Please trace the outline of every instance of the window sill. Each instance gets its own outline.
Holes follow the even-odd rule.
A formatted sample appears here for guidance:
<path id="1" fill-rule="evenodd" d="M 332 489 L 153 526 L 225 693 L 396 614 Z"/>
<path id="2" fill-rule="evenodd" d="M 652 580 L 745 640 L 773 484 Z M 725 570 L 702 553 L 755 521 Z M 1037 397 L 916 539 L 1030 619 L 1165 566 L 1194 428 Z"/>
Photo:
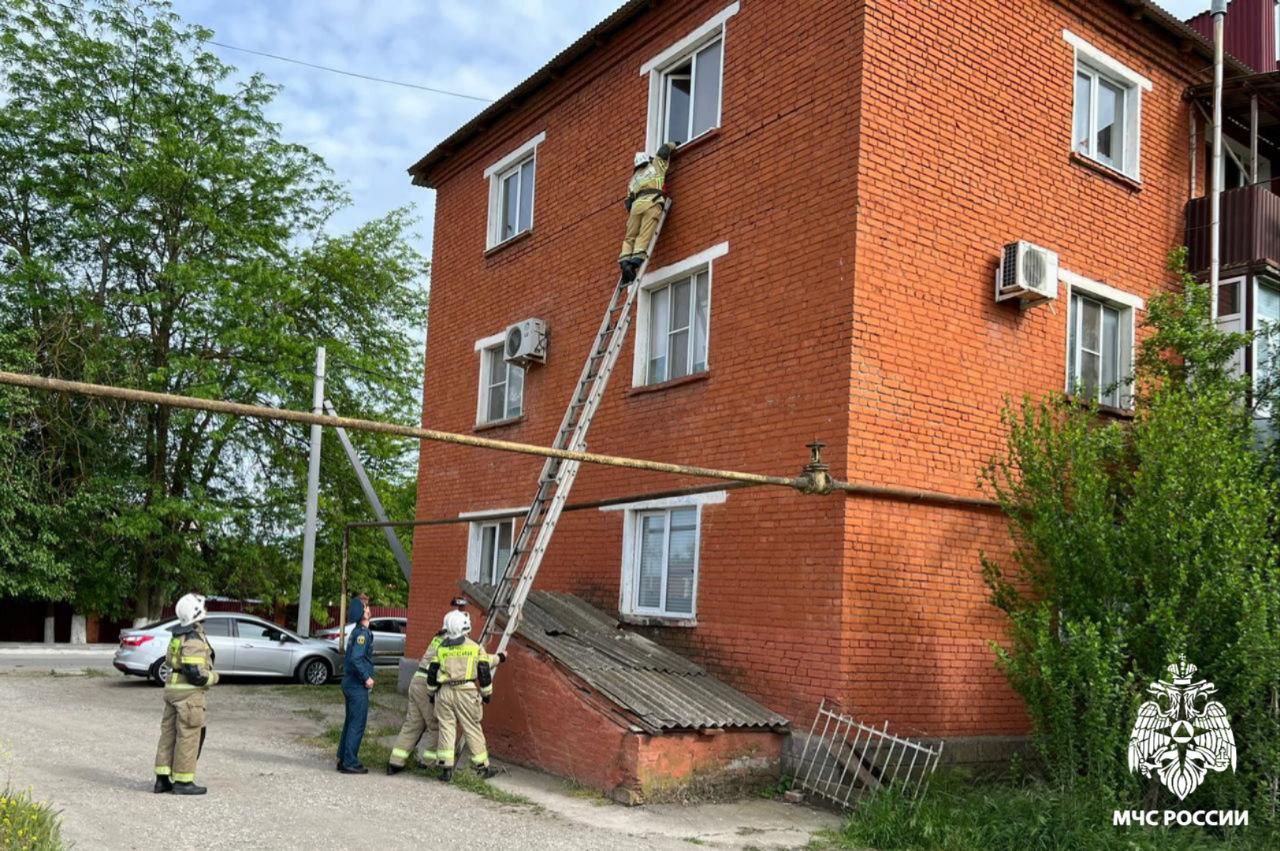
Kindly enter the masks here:
<path id="1" fill-rule="evenodd" d="M 524 422 L 524 414 L 500 420 L 490 421 L 476 424 L 473 428 L 473 432 L 477 433 L 501 428 L 518 424 Z"/>
<path id="2" fill-rule="evenodd" d="M 1070 156 L 1071 162 L 1075 165 L 1105 178 L 1132 192 L 1141 192 L 1143 187 L 1141 182 L 1090 158 L 1073 151 Z"/>
<path id="3" fill-rule="evenodd" d="M 533 233 L 532 227 L 485 250 L 483 257 L 488 258 L 493 256 L 516 244 L 520 243 L 531 237 Z"/>
<path id="4" fill-rule="evenodd" d="M 682 628 L 696 628 L 698 624 L 696 617 L 686 619 L 654 615 L 628 614 L 619 614 L 619 622 L 635 626 Z"/>
<path id="5" fill-rule="evenodd" d="M 1068 393 L 1064 397 L 1070 403 L 1079 407 L 1092 409 L 1105 418 L 1126 421 L 1132 421 L 1135 417 L 1135 411 L 1131 408 L 1120 408 L 1108 405 L 1097 404 L 1087 398 Z"/>
<path id="6" fill-rule="evenodd" d="M 628 392 L 628 396 L 636 396 L 659 392 L 691 384 L 699 383 L 710 379 L 711 375 L 710 370 L 706 370 L 657 384 L 634 386 Z"/>
<path id="7" fill-rule="evenodd" d="M 694 150 L 708 144 L 713 140 L 717 139 L 721 134 L 721 127 L 715 127 L 705 132 L 699 136 L 682 144 L 676 149 L 675 154 L 677 160 L 690 150 Z"/>

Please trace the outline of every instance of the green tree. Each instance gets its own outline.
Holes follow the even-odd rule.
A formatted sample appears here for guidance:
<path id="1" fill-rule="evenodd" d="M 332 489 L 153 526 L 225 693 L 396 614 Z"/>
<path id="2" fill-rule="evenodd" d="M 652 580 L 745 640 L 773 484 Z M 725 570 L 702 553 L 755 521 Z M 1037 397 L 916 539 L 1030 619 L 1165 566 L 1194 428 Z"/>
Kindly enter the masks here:
<path id="1" fill-rule="evenodd" d="M 0 9 L 0 285 L 3 329 L 31 329 L 28 364 L 43 374 L 258 404 L 308 407 L 315 346 L 326 346 L 331 367 L 326 393 L 344 414 L 412 421 L 419 403 L 422 349 L 416 337 L 425 319 L 427 263 L 412 246 L 410 213 L 400 209 L 342 236 L 325 234 L 326 222 L 348 199 L 317 156 L 285 141 L 263 112 L 277 90 L 257 75 L 235 84 L 231 69 L 204 47 L 212 32 L 183 24 L 164 2 L 12 0 Z M 159 407 L 107 405 L 83 400 L 31 396 L 33 429 L 15 433 L 24 451 L 39 460 L 43 502 L 59 519 L 51 559 L 75 566 L 72 597 L 93 611 L 116 611 L 127 597 L 137 618 L 152 617 L 176 592 L 196 582 L 213 592 L 284 592 L 286 567 L 300 526 L 306 434 L 298 427 Z M 371 464 L 400 487 L 413 475 L 402 446 L 371 439 L 360 444 Z M 341 483 L 345 462 L 325 468 Z"/>
<path id="2" fill-rule="evenodd" d="M 995 647 L 1000 664 L 1026 703 L 1044 762 L 1052 778 L 1063 786 L 1085 784 L 1133 800 L 1141 782 L 1127 771 L 1127 737 L 1148 683 L 1166 676 L 1165 667 L 1183 653 L 1217 686 L 1240 743 L 1240 771 L 1206 781 L 1198 799 L 1275 814 L 1280 752 L 1276 699 L 1280 678 L 1280 580 L 1274 536 L 1278 490 L 1273 467 L 1258 448 L 1248 378 L 1235 375 L 1230 360 L 1252 335 L 1219 333 L 1211 324 L 1207 289 L 1183 274 L 1180 287 L 1152 298 L 1135 375 L 1137 407 L 1132 423 L 1109 420 L 1071 401 L 1027 401 L 1006 412 L 1008 452 L 992 462 L 984 478 L 1009 518 L 1015 544 L 1011 573 L 989 559 L 983 568 L 997 606 L 1009 614 L 1009 643 Z M 1146 785 L 1146 795 L 1161 794 L 1154 784 Z"/>

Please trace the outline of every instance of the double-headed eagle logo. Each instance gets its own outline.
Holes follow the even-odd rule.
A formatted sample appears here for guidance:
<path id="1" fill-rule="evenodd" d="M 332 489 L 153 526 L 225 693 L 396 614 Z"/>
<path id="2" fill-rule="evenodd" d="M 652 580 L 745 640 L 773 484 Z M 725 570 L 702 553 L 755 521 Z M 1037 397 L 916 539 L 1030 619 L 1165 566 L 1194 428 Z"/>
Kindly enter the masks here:
<path id="1" fill-rule="evenodd" d="M 1218 690 L 1210 681 L 1191 682 L 1197 668 L 1181 656 L 1178 663 L 1167 666 L 1173 683 L 1160 680 L 1147 687 L 1155 699 L 1146 701 L 1140 706 L 1128 747 L 1129 772 L 1140 771 L 1144 778 L 1150 778 L 1154 771 L 1166 788 L 1183 800 L 1200 785 L 1209 770 L 1220 772 L 1236 768 L 1236 746 L 1226 710 L 1221 703 L 1208 699 Z"/>

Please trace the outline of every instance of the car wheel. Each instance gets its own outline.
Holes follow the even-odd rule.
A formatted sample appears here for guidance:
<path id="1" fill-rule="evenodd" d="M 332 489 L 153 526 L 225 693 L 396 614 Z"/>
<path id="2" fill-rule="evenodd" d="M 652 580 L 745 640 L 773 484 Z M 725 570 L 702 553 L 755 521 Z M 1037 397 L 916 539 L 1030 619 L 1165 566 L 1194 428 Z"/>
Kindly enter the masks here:
<path id="1" fill-rule="evenodd" d="M 299 667 L 297 673 L 297 678 L 301 684 L 317 686 L 327 684 L 331 674 L 329 666 L 324 660 L 317 658 L 312 658 L 304 661 Z"/>
<path id="2" fill-rule="evenodd" d="M 149 671 L 149 680 L 154 684 L 158 686 L 163 686 L 168 680 L 172 670 L 166 658 L 163 657 L 154 662 Z"/>

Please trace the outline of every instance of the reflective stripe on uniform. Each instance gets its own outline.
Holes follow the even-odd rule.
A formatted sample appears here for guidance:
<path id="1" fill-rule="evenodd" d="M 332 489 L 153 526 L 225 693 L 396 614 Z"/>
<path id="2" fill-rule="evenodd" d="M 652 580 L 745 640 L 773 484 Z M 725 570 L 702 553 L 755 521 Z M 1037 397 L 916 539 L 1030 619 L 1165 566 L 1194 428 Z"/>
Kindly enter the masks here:
<path id="1" fill-rule="evenodd" d="M 170 775 L 171 771 L 170 766 L 155 766 L 155 774 L 161 776 L 166 776 Z"/>
<path id="2" fill-rule="evenodd" d="M 184 656 L 180 658 L 180 664 L 187 665 L 203 665 L 207 664 L 207 659 L 203 657 L 190 657 Z"/>
<path id="3" fill-rule="evenodd" d="M 174 782 L 187 783 L 193 782 L 194 778 L 194 773 L 175 773 L 171 776 Z"/>
<path id="4" fill-rule="evenodd" d="M 434 761 L 440 758 L 440 753 L 436 751 L 423 750 L 420 758 L 423 762 Z"/>
<path id="5" fill-rule="evenodd" d="M 413 673 L 413 678 L 419 678 L 428 679 L 428 674 L 420 670 Z"/>
<path id="6" fill-rule="evenodd" d="M 404 749 L 398 748 L 393 748 L 390 755 L 394 758 L 404 759 L 409 756 L 409 751 Z"/>
<path id="7" fill-rule="evenodd" d="M 473 754 L 471 758 L 472 763 L 477 766 L 485 764 L 488 762 L 488 756 L 487 751 L 475 754 Z"/>

